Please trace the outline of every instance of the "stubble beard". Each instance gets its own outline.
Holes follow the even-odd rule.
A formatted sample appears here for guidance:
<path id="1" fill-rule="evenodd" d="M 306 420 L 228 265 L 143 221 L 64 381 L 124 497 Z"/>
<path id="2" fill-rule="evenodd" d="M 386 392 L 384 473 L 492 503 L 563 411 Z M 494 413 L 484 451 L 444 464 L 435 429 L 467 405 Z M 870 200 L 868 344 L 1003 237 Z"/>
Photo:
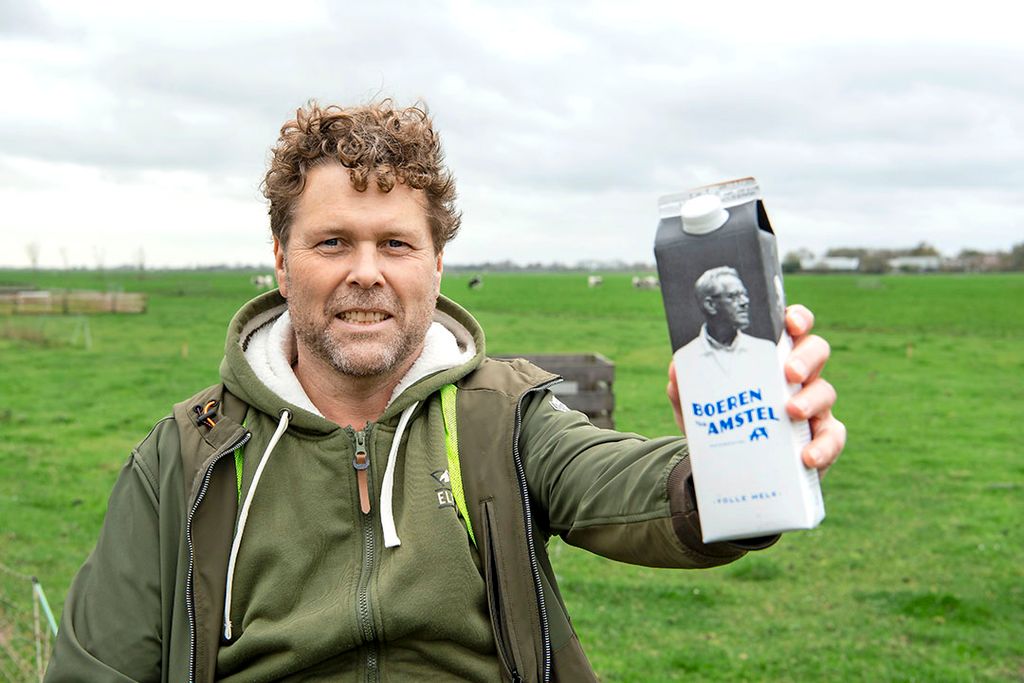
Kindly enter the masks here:
<path id="1" fill-rule="evenodd" d="M 325 307 L 320 316 L 311 315 L 301 308 L 289 310 L 297 340 L 316 357 L 342 375 L 355 378 L 364 378 L 387 375 L 405 364 L 410 365 L 421 349 L 433 316 L 434 300 L 418 302 L 412 309 L 407 310 L 393 297 L 382 291 L 360 291 L 337 296 Z M 366 342 L 340 338 L 335 335 L 331 325 L 338 311 L 353 308 L 386 310 L 398 321 L 403 321 L 396 333 L 384 339 L 376 339 Z"/>

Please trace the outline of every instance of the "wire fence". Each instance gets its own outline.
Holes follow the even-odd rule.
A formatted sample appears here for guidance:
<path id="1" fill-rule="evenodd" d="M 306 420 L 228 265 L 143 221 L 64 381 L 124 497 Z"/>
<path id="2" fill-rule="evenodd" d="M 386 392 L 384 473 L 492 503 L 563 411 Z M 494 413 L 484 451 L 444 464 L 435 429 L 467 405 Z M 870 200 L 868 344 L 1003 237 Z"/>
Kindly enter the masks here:
<path id="1" fill-rule="evenodd" d="M 56 622 L 42 586 L 36 577 L 16 571 L 0 563 L 0 573 L 13 580 L 4 583 L 24 587 L 24 590 L 16 589 L 9 594 L 0 592 L 0 680 L 16 683 L 32 681 L 42 681 L 57 628 Z"/>

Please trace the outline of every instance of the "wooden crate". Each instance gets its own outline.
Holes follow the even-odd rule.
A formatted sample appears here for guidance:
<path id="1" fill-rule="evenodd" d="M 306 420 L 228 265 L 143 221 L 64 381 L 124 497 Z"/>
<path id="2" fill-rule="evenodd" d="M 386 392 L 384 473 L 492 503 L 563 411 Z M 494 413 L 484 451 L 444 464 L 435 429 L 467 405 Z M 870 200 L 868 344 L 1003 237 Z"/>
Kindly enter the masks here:
<path id="1" fill-rule="evenodd" d="M 525 359 L 547 371 L 560 375 L 565 380 L 550 389 L 561 401 L 571 408 L 585 413 L 595 426 L 610 429 L 614 429 L 614 396 L 613 392 L 614 374 L 614 363 L 600 354 L 538 354 L 517 356 Z"/>

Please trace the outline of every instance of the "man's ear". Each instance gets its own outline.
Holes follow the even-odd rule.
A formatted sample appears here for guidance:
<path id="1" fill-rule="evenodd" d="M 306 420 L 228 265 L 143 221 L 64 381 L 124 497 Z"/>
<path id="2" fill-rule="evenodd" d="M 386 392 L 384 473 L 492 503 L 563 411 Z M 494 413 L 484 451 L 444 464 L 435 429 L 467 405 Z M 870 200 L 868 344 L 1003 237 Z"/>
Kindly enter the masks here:
<path id="1" fill-rule="evenodd" d="M 277 236 L 273 237 L 273 249 L 275 264 L 275 274 L 279 290 L 282 296 L 287 298 L 287 284 L 285 254 L 285 248 Z"/>
<path id="2" fill-rule="evenodd" d="M 437 253 L 436 260 L 436 268 L 434 276 L 435 278 L 434 286 L 435 294 L 435 298 L 440 295 L 440 288 L 443 271 L 443 249 Z"/>
<path id="3" fill-rule="evenodd" d="M 701 306 L 704 312 L 709 316 L 715 316 L 717 313 L 717 307 L 713 297 L 709 296 L 705 296 L 701 303 Z"/>

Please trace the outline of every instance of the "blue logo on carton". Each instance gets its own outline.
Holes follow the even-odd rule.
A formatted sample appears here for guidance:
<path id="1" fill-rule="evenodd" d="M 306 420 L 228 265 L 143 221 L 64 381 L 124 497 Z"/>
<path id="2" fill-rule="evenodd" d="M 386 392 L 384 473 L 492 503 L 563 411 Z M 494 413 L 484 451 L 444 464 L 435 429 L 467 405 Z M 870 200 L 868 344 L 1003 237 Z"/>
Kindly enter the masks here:
<path id="1" fill-rule="evenodd" d="M 769 435 L 765 423 L 778 422 L 779 418 L 775 413 L 774 406 L 764 405 L 763 394 L 761 388 L 750 388 L 712 402 L 698 403 L 691 403 L 691 410 L 697 425 L 706 429 L 709 436 L 725 435 L 741 429 L 745 432 L 750 429 L 746 436 L 748 441 L 769 440 Z"/>

